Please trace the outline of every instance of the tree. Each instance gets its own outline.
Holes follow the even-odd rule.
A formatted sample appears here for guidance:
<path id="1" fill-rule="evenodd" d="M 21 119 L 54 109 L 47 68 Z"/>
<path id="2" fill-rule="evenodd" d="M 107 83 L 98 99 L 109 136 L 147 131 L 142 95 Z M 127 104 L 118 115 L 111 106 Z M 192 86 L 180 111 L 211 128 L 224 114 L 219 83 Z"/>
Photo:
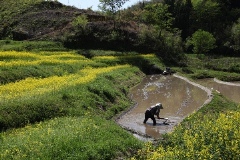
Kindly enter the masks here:
<path id="1" fill-rule="evenodd" d="M 159 39 L 161 36 L 161 31 L 165 29 L 168 30 L 170 30 L 172 25 L 173 19 L 171 13 L 168 12 L 168 8 L 169 6 L 165 4 L 161 3 L 157 3 L 155 4 L 149 4 L 144 8 L 143 19 L 146 23 L 151 24 L 156 26 L 159 32 L 158 35 Z"/>
<path id="2" fill-rule="evenodd" d="M 230 33 L 230 43 L 229 41 L 224 44 L 226 46 L 232 49 L 237 53 L 240 53 L 240 17 L 237 22 L 232 25 Z"/>
<path id="3" fill-rule="evenodd" d="M 182 32 L 181 34 L 183 39 L 185 40 L 188 36 L 192 34 L 190 28 L 192 23 L 190 17 L 192 13 L 193 7 L 191 0 L 179 0 L 174 3 L 174 5 L 175 5 L 173 13 L 172 13 L 175 19 L 174 18 L 173 26 L 176 28 L 178 28 L 183 31 Z"/>
<path id="4" fill-rule="evenodd" d="M 99 0 L 100 4 L 98 7 L 104 12 L 107 14 L 110 14 L 113 18 L 114 20 L 117 13 L 126 2 L 130 0 Z"/>
<path id="5" fill-rule="evenodd" d="M 79 16 L 74 19 L 72 23 L 73 26 L 79 28 L 79 27 L 83 29 L 85 29 L 88 22 L 88 19 L 86 15 L 83 14 Z"/>
<path id="6" fill-rule="evenodd" d="M 194 8 L 191 17 L 194 21 L 193 26 L 195 30 L 200 29 L 208 31 L 213 33 L 221 24 L 219 24 L 219 23 L 223 17 L 219 3 L 211 1 L 207 0 L 209 1 L 199 1 L 192 7 Z"/>
<path id="7" fill-rule="evenodd" d="M 231 37 L 233 41 L 234 50 L 239 52 L 240 50 L 240 17 L 237 22 L 238 23 L 234 23 L 233 28 L 232 26 L 231 33 L 232 33 Z"/>
<path id="8" fill-rule="evenodd" d="M 208 32 L 200 29 L 196 31 L 192 36 L 192 37 L 187 40 L 186 45 L 188 46 L 193 45 L 193 53 L 198 54 L 204 54 L 211 50 L 212 49 L 216 48 L 216 40 L 211 33 Z"/>

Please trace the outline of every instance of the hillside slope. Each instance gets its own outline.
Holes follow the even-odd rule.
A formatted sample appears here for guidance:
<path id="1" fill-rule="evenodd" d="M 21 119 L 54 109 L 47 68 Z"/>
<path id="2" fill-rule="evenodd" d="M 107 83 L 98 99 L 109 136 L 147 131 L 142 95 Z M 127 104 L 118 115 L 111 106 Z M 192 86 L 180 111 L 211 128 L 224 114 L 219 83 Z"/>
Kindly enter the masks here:
<path id="1" fill-rule="evenodd" d="M 11 38 L 14 40 L 26 40 L 33 39 L 37 40 L 42 39 L 56 39 L 70 28 L 71 28 L 71 23 L 74 18 L 82 14 L 86 14 L 89 20 L 93 20 L 97 19 L 102 16 L 90 10 L 85 10 L 74 8 L 75 7 L 66 6 L 56 1 L 45 1 L 41 0 L 33 1 L 21 0 L 21 2 L 12 0 L 4 1 L 5 0 L 0 0 L 1 4 L 0 9 L 0 39 Z"/>
<path id="2" fill-rule="evenodd" d="M 98 13 L 88 9 L 86 10 L 64 5 L 56 1 L 46 1 L 40 0 L 34 1 L 30 0 L 21 0 L 21 2 L 17 2 L 13 0 L 6 1 L 0 0 L 1 4 L 0 9 L 0 39 L 10 39 L 19 41 L 28 40 L 36 40 L 59 41 L 69 48 L 86 48 L 122 50 L 122 49 L 135 50 L 136 46 L 141 46 L 140 51 L 147 46 L 137 44 L 137 42 L 139 31 L 139 25 L 133 21 L 129 22 L 122 22 L 116 23 L 110 19 Z M 81 27 L 77 26 L 72 23 L 75 19 L 84 14 L 87 18 L 87 26 L 83 30 Z"/>

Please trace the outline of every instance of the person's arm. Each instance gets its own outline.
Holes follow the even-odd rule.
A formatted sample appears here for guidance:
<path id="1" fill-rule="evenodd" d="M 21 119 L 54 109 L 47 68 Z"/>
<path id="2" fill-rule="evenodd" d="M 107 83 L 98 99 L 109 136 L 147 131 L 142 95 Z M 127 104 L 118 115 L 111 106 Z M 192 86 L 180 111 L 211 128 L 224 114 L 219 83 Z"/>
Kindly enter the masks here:
<path id="1" fill-rule="evenodd" d="M 161 104 L 157 106 L 157 109 L 156 114 L 158 119 L 161 119 L 159 115 L 160 113 L 160 109 L 163 109 L 163 107 L 161 103 L 159 103 Z"/>
<path id="2" fill-rule="evenodd" d="M 156 115 L 159 120 L 160 118 L 159 116 L 160 112 L 160 108 L 157 108 Z"/>
<path id="3" fill-rule="evenodd" d="M 158 112 L 157 114 L 157 118 L 160 119 L 159 114 Z"/>

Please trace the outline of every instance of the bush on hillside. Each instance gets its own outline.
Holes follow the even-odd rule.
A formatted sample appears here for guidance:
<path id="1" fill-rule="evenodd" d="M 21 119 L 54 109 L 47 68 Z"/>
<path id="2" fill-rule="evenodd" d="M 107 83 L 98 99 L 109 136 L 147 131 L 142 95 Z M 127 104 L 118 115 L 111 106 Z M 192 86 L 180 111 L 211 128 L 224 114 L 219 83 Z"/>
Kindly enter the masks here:
<path id="1" fill-rule="evenodd" d="M 200 29 L 196 31 L 192 36 L 192 37 L 187 40 L 186 45 L 187 47 L 193 45 L 193 53 L 198 54 L 205 54 L 211 50 L 215 48 L 216 48 L 216 40 L 211 33 Z"/>

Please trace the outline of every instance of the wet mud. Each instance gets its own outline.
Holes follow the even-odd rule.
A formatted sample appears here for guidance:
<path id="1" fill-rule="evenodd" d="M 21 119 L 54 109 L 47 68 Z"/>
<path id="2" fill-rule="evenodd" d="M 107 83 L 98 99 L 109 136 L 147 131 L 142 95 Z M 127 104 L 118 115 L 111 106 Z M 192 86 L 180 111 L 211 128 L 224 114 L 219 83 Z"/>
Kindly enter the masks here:
<path id="1" fill-rule="evenodd" d="M 136 105 L 128 112 L 120 117 L 117 121 L 122 127 L 132 132 L 136 137 L 144 140 L 153 139 L 157 139 L 161 138 L 161 135 L 165 133 L 171 132 L 175 126 L 181 122 L 185 117 L 197 110 L 202 106 L 207 103 L 211 101 L 211 90 L 206 87 L 200 85 L 190 81 L 183 77 L 177 75 L 171 76 L 156 75 L 152 75 L 144 78 L 142 82 L 131 90 L 131 96 L 132 100 L 136 102 Z M 161 119 L 157 119 L 157 125 L 153 127 L 153 123 L 151 119 L 148 120 L 146 124 L 143 123 L 145 110 L 151 106 L 152 105 L 161 102 L 164 108 L 160 112 L 160 118 L 168 118 L 168 120 Z"/>

